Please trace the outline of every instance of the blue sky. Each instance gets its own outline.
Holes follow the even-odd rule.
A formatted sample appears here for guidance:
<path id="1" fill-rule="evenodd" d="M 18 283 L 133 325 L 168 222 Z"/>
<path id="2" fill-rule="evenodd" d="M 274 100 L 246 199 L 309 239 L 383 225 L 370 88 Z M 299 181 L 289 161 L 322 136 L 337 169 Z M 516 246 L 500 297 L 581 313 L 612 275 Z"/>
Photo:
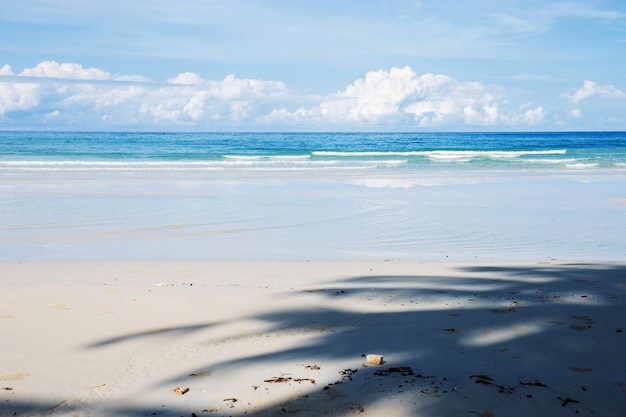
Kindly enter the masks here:
<path id="1" fill-rule="evenodd" d="M 626 3 L 622 0 L 551 1 L 547 0 L 420 0 L 134 0 L 19 0 L 0 3 L 0 129 L 121 130 L 311 130 L 452 131 L 601 130 L 626 130 Z"/>

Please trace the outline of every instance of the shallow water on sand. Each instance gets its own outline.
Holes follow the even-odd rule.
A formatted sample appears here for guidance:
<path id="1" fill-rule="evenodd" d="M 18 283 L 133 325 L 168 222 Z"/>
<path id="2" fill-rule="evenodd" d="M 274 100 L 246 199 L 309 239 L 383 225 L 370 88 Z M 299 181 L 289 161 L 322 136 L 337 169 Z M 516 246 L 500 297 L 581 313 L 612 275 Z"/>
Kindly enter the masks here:
<path id="1" fill-rule="evenodd" d="M 0 182 L 0 260 L 64 259 L 392 259 L 415 260 L 513 260 L 626 260 L 626 177 L 619 175 L 474 175 L 423 177 L 347 176 L 340 177 L 252 176 L 211 179 L 172 175 L 137 177 L 104 177 L 85 175 L 79 177 L 4 177 Z"/>

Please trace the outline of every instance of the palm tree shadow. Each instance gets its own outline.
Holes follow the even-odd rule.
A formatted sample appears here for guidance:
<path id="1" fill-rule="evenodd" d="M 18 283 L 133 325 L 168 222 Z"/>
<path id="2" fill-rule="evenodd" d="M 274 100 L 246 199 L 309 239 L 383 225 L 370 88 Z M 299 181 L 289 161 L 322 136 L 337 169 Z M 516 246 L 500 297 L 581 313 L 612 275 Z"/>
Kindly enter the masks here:
<path id="1" fill-rule="evenodd" d="M 246 368 L 266 366 L 269 380 L 280 371 L 276 364 L 290 364 L 292 372 L 283 384 L 261 381 L 238 387 L 233 397 L 259 398 L 254 391 L 263 390 L 266 398 L 276 391 L 278 400 L 246 404 L 213 399 L 212 405 L 202 408 L 191 400 L 183 407 L 109 406 L 110 415 L 126 416 L 143 415 L 180 416 L 182 408 L 189 415 L 202 415 L 203 410 L 214 415 L 274 416 L 279 415 L 382 415 L 392 410 L 393 415 L 490 415 L 525 416 L 538 410 L 547 415 L 593 414 L 607 416 L 621 416 L 626 407 L 626 365 L 623 359 L 626 276 L 626 265 L 573 264 L 569 265 L 539 265 L 535 267 L 485 266 L 463 268 L 451 276 L 406 275 L 358 276 L 336 281 L 322 288 L 305 288 L 294 295 L 313 298 L 318 309 L 292 308 L 254 318 L 268 323 L 265 340 L 271 341 L 273 336 L 294 336 L 298 342 L 259 349 L 259 353 L 220 362 L 207 361 L 202 367 L 215 373 L 245 380 Z M 195 369 L 188 369 L 177 376 L 154 382 L 155 389 L 183 383 L 193 384 L 195 391 L 212 390 L 219 382 L 209 377 L 201 380 L 192 378 Z M 153 330 L 100 341 L 88 347 L 92 349 L 156 335 Z M 26 414 L 41 410 L 31 404 L 6 403 L 0 407 Z M 366 364 L 363 354 L 382 353 L 386 362 L 381 365 Z M 170 330 L 179 335 L 208 328 L 211 322 Z"/>
<path id="2" fill-rule="evenodd" d="M 111 338 L 101 340 L 91 343 L 86 346 L 88 348 L 99 348 L 111 345 L 152 337 L 168 336 L 169 338 L 176 337 L 183 337 L 188 334 L 204 330 L 218 324 L 213 322 L 183 326 L 170 327 L 148 330 L 141 332 L 131 333 Z"/>

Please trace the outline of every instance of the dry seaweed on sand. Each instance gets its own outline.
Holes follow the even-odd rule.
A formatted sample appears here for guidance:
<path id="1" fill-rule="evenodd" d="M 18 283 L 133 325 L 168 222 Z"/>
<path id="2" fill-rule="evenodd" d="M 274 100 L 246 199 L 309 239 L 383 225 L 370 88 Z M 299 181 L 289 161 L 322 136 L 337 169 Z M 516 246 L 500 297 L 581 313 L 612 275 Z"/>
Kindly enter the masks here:
<path id="1" fill-rule="evenodd" d="M 538 380 L 537 380 L 534 382 L 524 382 L 520 380 L 520 382 L 519 380 L 520 385 L 529 386 L 543 387 L 547 387 L 549 386 L 545 384 Z"/>
<path id="2" fill-rule="evenodd" d="M 511 394 L 515 392 L 515 387 L 501 384 L 496 384 L 494 380 L 490 376 L 483 374 L 479 374 L 477 375 L 470 375 L 470 379 L 474 380 L 476 384 L 482 384 L 498 388 L 500 393 L 504 393 Z"/>

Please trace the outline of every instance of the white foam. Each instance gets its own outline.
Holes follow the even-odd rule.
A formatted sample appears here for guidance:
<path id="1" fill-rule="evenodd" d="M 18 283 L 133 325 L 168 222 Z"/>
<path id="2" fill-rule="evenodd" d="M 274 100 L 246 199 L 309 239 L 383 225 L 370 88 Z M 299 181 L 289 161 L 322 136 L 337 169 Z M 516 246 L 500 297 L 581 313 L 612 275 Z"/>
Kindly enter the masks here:
<path id="1" fill-rule="evenodd" d="M 349 157 L 366 157 L 389 156 L 415 156 L 424 155 L 424 152 L 420 151 L 415 151 L 399 152 L 395 151 L 383 152 L 355 152 L 333 151 L 313 151 L 311 155 L 318 156 L 326 156 Z"/>
<path id="2" fill-rule="evenodd" d="M 125 172 L 139 172 L 170 171 L 190 172 L 218 170 L 232 170 L 236 171 L 244 169 L 249 170 L 285 171 L 290 170 L 326 170 L 330 169 L 341 170 L 370 169 L 378 167 L 393 167 L 408 163 L 407 159 L 395 159 L 373 160 L 355 159 L 347 160 L 333 159 L 313 160 L 307 157 L 298 156 L 294 157 L 241 157 L 237 156 L 232 158 L 219 160 L 177 161 L 134 161 L 70 160 L 26 160 L 0 161 L 0 170 L 4 171 L 63 172 L 61 171 L 74 172 L 84 171 L 89 172 L 112 172 L 116 171 Z"/>
<path id="3" fill-rule="evenodd" d="M 568 164 L 564 165 L 568 168 L 577 169 L 586 169 L 598 167 L 600 165 L 597 163 L 574 163 L 572 164 Z"/>
<path id="4" fill-rule="evenodd" d="M 567 150 L 559 149 L 557 150 L 531 151 L 491 151 L 469 150 L 445 150 L 423 151 L 403 151 L 375 152 L 359 151 L 355 152 L 335 151 L 313 151 L 311 155 L 318 156 L 358 157 L 400 156 L 425 156 L 431 158 L 447 159 L 483 157 L 496 159 L 505 158 L 516 158 L 527 155 L 547 155 L 566 154 Z"/>
<path id="5" fill-rule="evenodd" d="M 427 156 L 431 161 L 438 162 L 469 162 L 473 159 L 471 156 L 455 154 L 432 154 Z"/>
<path id="6" fill-rule="evenodd" d="M 569 164 L 574 163 L 578 161 L 579 160 L 574 158 L 560 159 L 551 159 L 547 158 L 549 159 L 526 159 L 520 162 L 529 163 L 551 164 Z"/>
<path id="7" fill-rule="evenodd" d="M 307 154 L 308 155 L 272 155 L 268 156 L 260 155 L 225 155 L 224 157 L 225 159 L 246 160 L 288 160 L 286 161 L 293 160 L 307 160 L 311 158 L 311 155 Z"/>

